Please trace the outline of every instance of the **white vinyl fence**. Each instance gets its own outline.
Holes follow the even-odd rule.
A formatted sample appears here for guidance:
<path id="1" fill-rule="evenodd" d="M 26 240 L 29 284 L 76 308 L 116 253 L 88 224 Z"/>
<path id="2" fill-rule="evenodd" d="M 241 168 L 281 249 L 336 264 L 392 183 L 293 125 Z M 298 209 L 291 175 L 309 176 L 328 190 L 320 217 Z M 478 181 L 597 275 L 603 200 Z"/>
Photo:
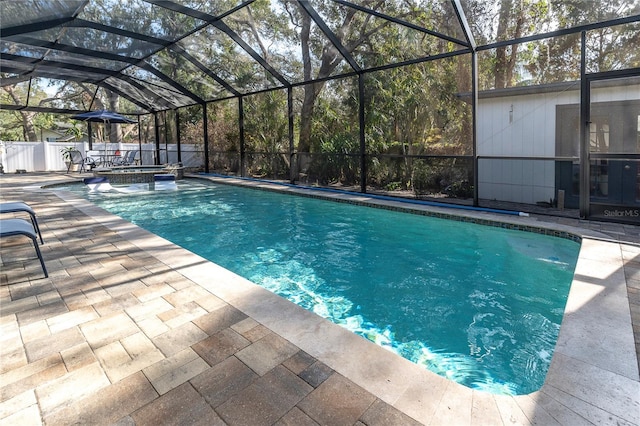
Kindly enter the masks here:
<path id="1" fill-rule="evenodd" d="M 62 150 L 69 147 L 75 148 L 85 154 L 89 147 L 87 142 L 70 143 L 66 142 L 40 142 L 0 141 L 0 161 L 1 169 L 6 173 L 14 173 L 18 170 L 24 170 L 28 172 L 41 171 L 66 171 L 67 167 L 62 156 Z M 197 145 L 181 144 L 182 154 L 181 158 L 184 166 L 196 168 L 204 166 L 204 157 L 203 152 L 198 150 Z M 135 143 L 93 143 L 93 150 L 114 152 L 118 149 L 122 152 L 134 150 L 139 152 L 140 146 Z M 155 144 L 142 144 L 142 151 L 137 158 L 142 165 L 155 165 L 156 148 Z M 160 164 L 177 163 L 177 144 L 163 145 L 160 151 Z"/>

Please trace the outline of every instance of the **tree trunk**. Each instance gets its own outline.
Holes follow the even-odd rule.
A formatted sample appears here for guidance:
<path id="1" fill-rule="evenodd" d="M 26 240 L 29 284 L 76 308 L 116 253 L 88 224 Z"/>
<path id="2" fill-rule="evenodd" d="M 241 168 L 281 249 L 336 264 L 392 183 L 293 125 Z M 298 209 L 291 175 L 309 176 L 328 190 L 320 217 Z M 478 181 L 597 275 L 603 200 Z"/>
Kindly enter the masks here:
<path id="1" fill-rule="evenodd" d="M 36 132 L 35 127 L 33 124 L 33 120 L 35 116 L 36 112 L 19 111 L 23 126 L 23 137 L 25 141 L 38 141 L 38 136 Z M 21 101 L 18 97 L 14 91 L 12 86 L 9 85 L 2 88 L 7 92 L 14 102 L 15 105 L 20 105 Z"/>
<path id="2" fill-rule="evenodd" d="M 506 72 L 506 77 L 507 87 L 513 86 L 514 80 L 514 72 L 517 61 L 518 45 L 514 44 L 511 48 L 511 54 L 508 60 Z M 524 21 L 523 11 L 519 9 L 518 14 L 516 19 L 516 23 L 514 33 L 512 37 L 516 39 L 521 37 L 522 33 L 522 29 Z"/>
<path id="3" fill-rule="evenodd" d="M 512 0 L 502 0 L 498 21 L 498 40 L 516 39 L 522 37 L 522 29 L 525 23 L 525 15 L 522 7 L 514 6 Z M 495 80 L 495 88 L 500 88 L 511 87 L 514 83 L 514 72 L 517 61 L 518 44 L 501 47 L 496 49 Z M 510 30 L 510 22 L 513 21 L 513 26 Z M 510 55 L 506 54 L 510 48 Z"/>
<path id="4" fill-rule="evenodd" d="M 505 88 L 507 85 L 507 46 L 496 48 L 496 59 L 494 71 L 495 79 L 495 89 Z M 497 38 L 500 40 L 504 38 L 507 32 L 512 5 L 512 0 L 502 0 L 498 20 Z"/>
<path id="5" fill-rule="evenodd" d="M 109 127 L 109 143 L 115 143 L 122 142 L 123 137 L 121 125 L 117 123 L 112 123 Z M 119 108 L 119 104 L 120 96 L 110 91 L 107 91 L 107 93 L 109 100 L 110 111 L 118 112 Z"/>
<path id="6" fill-rule="evenodd" d="M 33 120 L 36 114 L 37 113 L 31 112 L 27 112 L 21 111 L 20 113 L 23 122 L 24 130 L 25 141 L 38 141 L 39 139 L 34 125 Z"/>
<path id="7" fill-rule="evenodd" d="M 311 140 L 312 119 L 315 102 L 315 91 L 312 84 L 308 84 L 304 86 L 304 98 L 301 111 L 299 143 L 297 149 L 297 158 L 296 169 L 293 174 L 294 178 L 298 177 L 298 173 L 303 173 L 307 170 L 310 160 L 309 156 Z M 310 17 L 303 11 L 301 11 L 302 22 L 301 33 L 301 47 L 302 51 L 304 80 L 307 81 L 311 79 L 311 65 L 309 39 L 310 35 L 311 21 Z"/>
<path id="8" fill-rule="evenodd" d="M 297 172 L 293 175 L 305 172 L 310 162 L 312 127 L 312 122 L 315 103 L 326 82 L 318 82 L 311 84 L 304 85 L 304 97 L 301 110 L 299 143 L 297 148 L 298 158 Z M 300 35 L 303 64 L 304 81 L 312 81 L 312 69 L 309 39 L 310 39 L 311 19 L 305 11 L 301 9 L 301 31 Z M 343 59 L 331 42 L 327 42 L 322 51 L 321 62 L 316 78 L 321 79 L 330 75 Z M 355 10 L 347 13 L 340 28 L 336 34 L 341 41 L 354 20 Z M 355 41 L 349 46 L 344 47 L 349 51 L 353 51 L 362 41 L 364 37 Z"/>

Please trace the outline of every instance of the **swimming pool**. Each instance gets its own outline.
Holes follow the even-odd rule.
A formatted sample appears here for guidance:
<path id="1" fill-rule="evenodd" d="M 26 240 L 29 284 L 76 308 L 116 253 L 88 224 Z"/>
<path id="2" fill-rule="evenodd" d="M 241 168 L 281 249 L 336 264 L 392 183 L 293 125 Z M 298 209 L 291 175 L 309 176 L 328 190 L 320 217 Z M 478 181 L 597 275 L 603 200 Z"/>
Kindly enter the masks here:
<path id="1" fill-rule="evenodd" d="M 83 194 L 98 205 L 225 267 L 312 311 L 337 323 L 437 373 L 470 387 L 498 393 L 521 394 L 532 392 L 542 386 L 555 344 L 579 248 L 577 243 L 560 238 L 466 223 L 214 184 L 180 183 L 180 191 L 171 193 L 111 194 Z"/>

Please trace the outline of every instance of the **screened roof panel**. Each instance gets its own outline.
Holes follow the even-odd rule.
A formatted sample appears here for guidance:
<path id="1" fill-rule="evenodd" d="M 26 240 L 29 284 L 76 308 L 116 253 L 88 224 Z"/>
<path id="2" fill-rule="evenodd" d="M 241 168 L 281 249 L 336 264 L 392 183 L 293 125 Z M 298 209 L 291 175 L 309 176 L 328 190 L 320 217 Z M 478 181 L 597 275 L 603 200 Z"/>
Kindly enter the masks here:
<path id="1" fill-rule="evenodd" d="M 23 75 L 30 72 L 34 69 L 34 65 L 37 61 L 37 59 L 24 60 L 19 62 L 11 59 L 0 58 L 0 68 L 4 72 L 8 72 L 16 74 Z"/>
<path id="2" fill-rule="evenodd" d="M 13 61 L 13 65 L 21 64 L 27 66 L 22 70 L 32 73 L 33 76 L 42 76 L 41 72 L 45 72 L 55 76 L 53 78 L 67 79 L 65 78 L 76 79 L 81 78 L 87 81 L 97 82 L 103 79 L 107 76 L 117 74 L 117 72 L 105 70 L 97 67 L 85 67 L 67 63 L 48 61 L 50 60 L 40 60 L 30 59 L 28 63 L 24 63 L 25 57 L 19 62 Z"/>
<path id="3" fill-rule="evenodd" d="M 245 1 L 239 0 L 220 0 L 216 1 L 204 0 L 174 0 L 173 2 L 180 5 L 215 16 L 220 15 L 228 11 L 245 3 Z"/>
<path id="4" fill-rule="evenodd" d="M 203 99 L 210 100 L 229 96 L 232 94 L 227 91 L 213 78 L 200 69 L 183 55 L 171 49 L 166 49 L 161 52 L 146 59 L 144 62 L 156 69 L 170 70 L 168 76 Z"/>
<path id="5" fill-rule="evenodd" d="M 0 72 L 0 86 L 7 86 L 24 82 L 28 82 L 29 78 L 20 75 L 15 73 L 7 72 Z"/>
<path id="6" fill-rule="evenodd" d="M 300 53 L 297 54 L 296 59 L 303 63 L 304 68 L 303 56 L 304 45 L 308 45 L 309 69 L 309 77 L 303 76 L 303 81 L 308 80 L 322 79 L 353 71 L 336 45 L 315 21 L 310 17 L 301 3 L 297 3 L 289 2 L 286 7 L 288 13 L 292 18 L 296 31 L 296 39 L 297 43 L 296 48 Z M 310 27 L 310 35 L 306 41 L 302 29 L 308 20 Z M 336 11 L 338 6 L 327 2 L 327 7 L 331 7 Z M 317 12 L 317 8 L 313 7 L 310 9 Z M 320 6 L 326 6 L 322 2 Z"/>
<path id="7" fill-rule="evenodd" d="M 79 18 L 128 31 L 137 32 L 145 35 L 167 40 L 174 40 L 188 33 L 205 22 L 189 16 L 140 0 L 104 0 L 100 1 L 89 1 L 87 5 L 78 16 Z"/>
<path id="8" fill-rule="evenodd" d="M 494 1 L 490 0 L 74 0 L 2 0 L 0 4 L 0 65 L 10 83 L 0 82 L 4 86 L 31 79 L 49 78 L 96 84 L 108 90 L 114 90 L 139 108 L 155 111 L 322 79 L 367 71 L 374 67 L 389 67 L 399 63 L 427 60 L 433 55 L 454 53 L 476 46 L 478 52 L 494 52 L 509 43 L 527 37 L 520 46 L 525 46 L 539 35 L 558 37 L 575 36 L 585 29 L 590 46 L 587 60 L 591 71 L 613 70 L 638 66 L 637 50 L 629 53 L 628 46 L 634 44 L 640 18 L 640 0 L 581 1 L 565 0 Z M 605 55 L 597 52 L 597 43 L 609 45 Z M 525 81 L 529 70 L 523 68 L 520 80 Z M 624 38 L 626 48 L 616 43 Z M 620 25 L 621 30 L 607 26 Z"/>
<path id="9" fill-rule="evenodd" d="M 137 67 L 131 67 L 123 71 L 123 75 L 130 76 L 129 82 L 132 83 L 133 81 L 150 88 L 148 89 L 154 91 L 169 101 L 175 107 L 189 105 L 200 100 L 196 95 L 191 93 L 187 89 L 180 85 L 169 77 L 161 73 L 154 74 L 153 72 Z"/>
<path id="10" fill-rule="evenodd" d="M 389 21 L 344 5 L 340 3 L 326 2 L 319 0 L 311 0 L 310 4 L 318 16 L 313 20 L 317 27 L 312 34 L 316 37 L 321 33 L 328 36 L 335 35 L 334 39 L 330 43 L 322 47 L 318 73 L 325 74 L 324 70 L 331 66 L 340 72 L 358 71 L 370 67 L 375 67 L 387 64 L 387 59 L 397 62 L 403 59 L 390 57 L 399 55 L 397 43 L 398 34 L 389 29 L 393 24 Z M 385 44 L 393 49 L 386 58 L 380 57 L 381 46 Z M 343 56 L 346 60 L 337 63 L 337 56 Z M 322 24 L 326 24 L 326 28 L 322 28 Z"/>
<path id="11" fill-rule="evenodd" d="M 0 44 L 7 44 L 0 48 L 3 52 L 7 53 L 18 54 L 22 56 L 38 56 L 47 59 L 51 59 L 50 55 L 56 55 L 58 60 L 63 58 L 64 52 L 70 52 L 69 61 L 78 64 L 90 66 L 94 65 L 98 62 L 107 69 L 115 70 L 124 68 L 126 63 L 121 63 L 115 54 L 109 53 L 102 55 L 93 50 L 75 46 L 67 45 L 26 35 L 15 35 L 1 39 Z M 106 61 L 99 62 L 106 57 Z M 36 53 L 30 53 L 29 51 L 38 52 Z"/>
<path id="12" fill-rule="evenodd" d="M 13 1 L 9 0 L 0 2 L 0 15 L 3 16 L 3 21 L 9 20 L 11 26 L 23 25 L 63 18 L 72 15 L 82 3 L 77 0 L 29 0 Z"/>
<path id="13" fill-rule="evenodd" d="M 97 83 L 101 81 L 105 78 L 105 74 L 97 74 L 85 71 L 70 70 L 66 70 L 62 78 L 60 68 L 53 66 L 47 66 L 40 63 L 38 68 L 34 70 L 34 65 L 32 64 L 2 59 L 0 59 L 0 68 L 4 71 L 20 75 L 21 78 L 26 79 L 38 77 L 57 79 L 63 79 L 73 81 Z"/>
<path id="14" fill-rule="evenodd" d="M 554 38 L 552 43 L 545 39 L 526 42 L 519 46 L 516 54 L 512 56 L 514 63 L 512 79 L 512 86 L 527 86 L 544 85 L 554 83 L 575 81 L 580 80 L 580 35 L 571 34 Z M 478 75 L 479 90 L 483 91 L 496 89 L 496 73 L 483 72 Z M 496 49 L 478 51 L 478 62 L 484 64 L 495 64 Z M 530 60 L 532 57 L 538 58 L 534 61 Z"/>
<path id="15" fill-rule="evenodd" d="M 136 58 L 140 59 L 160 49 L 162 45 L 143 40 L 132 38 L 127 36 L 87 27 L 67 27 L 60 39 L 60 43 L 92 50 L 116 54 L 122 56 Z"/>
<path id="16" fill-rule="evenodd" d="M 178 45 L 240 93 L 246 93 L 279 86 L 278 81 L 245 50 L 239 46 L 224 32 L 213 26 L 209 26 L 180 41 Z"/>
<path id="17" fill-rule="evenodd" d="M 10 40 L 18 42 L 23 42 L 22 38 L 26 37 L 49 42 L 53 42 L 57 40 L 60 35 L 62 31 L 61 27 L 56 27 L 47 29 L 35 31 L 31 31 L 21 34 L 17 34 L 3 37 L 4 40 Z"/>
<path id="18" fill-rule="evenodd" d="M 100 74 L 87 71 L 66 69 L 64 74 L 64 78 L 73 81 L 78 81 L 95 83 L 97 84 L 105 78 L 105 74 Z M 38 67 L 36 71 L 32 75 L 37 76 L 51 78 L 60 78 L 60 69 L 54 65 L 50 67 Z"/>
<path id="19" fill-rule="evenodd" d="M 441 39 L 431 35 L 375 16 L 371 16 L 361 12 L 354 12 L 354 19 L 364 22 L 368 20 L 368 27 L 376 29 L 375 33 L 367 37 L 355 47 L 353 54 L 359 65 L 364 69 L 407 61 L 462 49 L 463 46 Z"/>
<path id="20" fill-rule="evenodd" d="M 640 0 L 578 1 L 547 1 L 537 0 L 531 1 L 503 2 L 480 0 L 461 0 L 464 12 L 470 24 L 474 37 L 479 44 L 487 44 L 556 31 L 583 25 L 587 25 L 614 19 L 628 17 L 640 14 Z M 501 3 L 509 7 L 501 8 Z"/>
<path id="21" fill-rule="evenodd" d="M 356 6 L 372 11 L 371 7 L 375 7 L 374 13 L 385 15 L 389 18 L 403 23 L 407 26 L 413 26 L 437 33 L 450 38 L 465 42 L 465 35 L 450 0 L 389 0 L 373 4 L 370 0 L 338 0 L 341 4 L 355 8 Z"/>
<path id="22" fill-rule="evenodd" d="M 14 42 L 7 40 L 0 40 L 0 51 L 20 56 L 45 59 L 49 61 L 59 61 L 71 64 L 75 64 L 90 67 L 95 67 L 113 71 L 124 69 L 128 64 L 124 62 L 120 62 L 88 55 L 78 54 L 42 47 L 33 46 Z"/>
<path id="23" fill-rule="evenodd" d="M 27 101 L 29 86 L 30 81 L 20 81 L 15 83 L 6 85 L 2 84 L 3 90 L 0 91 L 0 100 L 2 103 L 11 104 L 17 102 L 22 105 L 26 105 Z M 2 76 L 6 75 L 4 72 Z"/>
<path id="24" fill-rule="evenodd" d="M 51 50 L 46 54 L 46 59 L 52 61 L 60 61 L 71 64 L 75 64 L 89 67 L 100 68 L 105 70 L 116 71 L 122 70 L 130 64 L 123 62 L 119 62 L 108 59 L 86 56 L 58 50 Z"/>
<path id="25" fill-rule="evenodd" d="M 102 87 L 97 89 L 95 95 L 93 96 L 91 105 L 86 110 L 97 110 L 112 109 L 111 103 L 102 101 L 107 100 L 111 98 L 110 88 Z M 125 96 L 121 96 L 117 99 L 118 109 L 127 112 L 127 114 L 144 113 L 145 111 L 135 104 L 131 103 Z"/>
<path id="26" fill-rule="evenodd" d="M 42 48 L 34 46 L 25 45 L 18 43 L 13 42 L 9 40 L 3 39 L 0 42 L 0 52 L 15 55 L 31 58 L 42 58 L 47 53 L 47 49 Z"/>
<path id="27" fill-rule="evenodd" d="M 87 83 L 79 83 L 71 81 L 61 80 L 46 78 L 33 78 L 31 86 L 31 93 L 29 105 L 34 106 L 63 109 L 79 110 L 88 109 L 91 103 L 91 100 L 97 88 L 95 85 Z M 36 103 L 37 96 L 34 96 L 36 90 L 41 91 L 46 91 L 47 94 L 56 92 L 54 96 L 48 96 Z"/>
<path id="28" fill-rule="evenodd" d="M 224 18 L 222 21 L 237 34 L 267 63 L 289 82 L 299 82 L 304 80 L 302 65 L 302 59 L 296 29 L 282 4 L 278 1 L 258 0 Z"/>
<path id="29" fill-rule="evenodd" d="M 158 93 L 150 90 L 145 86 L 135 82 L 137 84 L 132 84 L 122 79 L 110 77 L 104 81 L 108 84 L 119 90 L 122 93 L 126 94 L 132 98 L 147 105 L 154 105 L 157 110 L 172 109 L 177 107 L 169 102 Z"/>
<path id="30" fill-rule="evenodd" d="M 119 111 L 125 111 L 131 114 L 146 114 L 148 111 L 144 108 L 130 101 L 128 98 L 121 96 L 119 99 Z M 95 108 L 88 108 L 91 109 L 97 109 Z"/>

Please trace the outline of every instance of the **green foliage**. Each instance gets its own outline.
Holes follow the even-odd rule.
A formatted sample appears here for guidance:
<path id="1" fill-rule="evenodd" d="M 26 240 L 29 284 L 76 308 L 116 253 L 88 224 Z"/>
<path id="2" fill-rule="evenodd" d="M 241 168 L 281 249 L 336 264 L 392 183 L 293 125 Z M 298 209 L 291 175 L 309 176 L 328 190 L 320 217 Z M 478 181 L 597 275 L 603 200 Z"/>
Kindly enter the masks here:
<path id="1" fill-rule="evenodd" d="M 467 180 L 459 180 L 454 182 L 450 185 L 444 189 L 444 193 L 451 197 L 458 198 L 472 198 L 474 195 L 474 186 Z"/>
<path id="2" fill-rule="evenodd" d="M 289 148 L 288 135 L 287 96 L 286 91 L 272 91 L 247 97 L 243 100 L 245 119 L 244 123 L 245 135 L 245 142 L 248 151 L 273 153 L 280 152 L 288 152 Z"/>
<path id="3" fill-rule="evenodd" d="M 444 171 L 441 167 L 431 167 L 426 164 L 420 163 L 413 168 L 412 185 L 414 191 L 417 197 L 434 193 L 439 193 L 443 187 L 440 182 L 442 178 L 441 176 Z"/>
<path id="4" fill-rule="evenodd" d="M 180 126 L 181 142 L 187 144 L 193 144 L 201 146 L 203 145 L 204 136 L 203 115 L 203 111 L 201 106 L 195 106 L 193 107 L 182 108 L 179 112 Z"/>
<path id="5" fill-rule="evenodd" d="M 471 168 L 466 164 L 461 164 L 455 159 L 437 159 L 426 161 L 419 161 L 413 166 L 412 187 L 414 192 L 417 197 L 422 197 L 440 194 L 445 194 L 451 197 L 465 198 L 469 198 L 473 196 L 473 187 L 469 181 L 469 177 Z"/>
<path id="6" fill-rule="evenodd" d="M 384 189 L 387 191 L 396 191 L 405 189 L 405 188 L 402 182 L 394 181 L 395 182 L 390 182 L 384 186 Z"/>
<path id="7" fill-rule="evenodd" d="M 74 147 L 64 147 L 66 148 L 62 148 L 60 151 L 63 161 L 70 162 L 71 160 L 71 153 L 76 150 Z"/>
<path id="8" fill-rule="evenodd" d="M 209 145 L 211 150 L 215 151 L 238 152 L 239 148 L 238 108 L 238 100 L 231 100 L 209 104 L 207 110 Z"/>
<path id="9" fill-rule="evenodd" d="M 637 1 L 620 0 L 598 1 L 569 0 L 563 1 L 536 0 L 501 0 L 497 2 L 469 2 L 464 5 L 468 21 L 476 25 L 475 38 L 479 45 L 518 38 L 632 15 L 640 14 L 640 6 Z M 480 90 L 487 89 L 578 80 L 580 75 L 580 34 L 576 33 L 522 44 L 502 47 L 482 52 L 479 56 Z M 587 31 L 587 64 L 589 72 L 596 72 L 637 67 L 640 62 L 640 52 L 635 47 L 640 41 L 640 26 L 636 23 Z"/>
<path id="10" fill-rule="evenodd" d="M 245 143 L 247 152 L 251 153 L 247 166 L 247 171 L 249 175 L 287 178 L 289 174 L 289 141 L 287 107 L 287 93 L 283 91 L 272 91 L 246 97 L 243 104 L 245 117 L 244 125 L 245 133 Z"/>
<path id="11" fill-rule="evenodd" d="M 0 140 L 7 141 L 21 141 L 24 137 L 22 120 L 18 116 L 17 112 L 11 111 L 0 110 L 0 122 L 3 124 L 0 127 Z"/>
<path id="12" fill-rule="evenodd" d="M 51 128 L 54 123 L 54 115 L 47 113 L 39 113 L 27 111 L 0 111 L 3 125 L 0 128 L 0 139 L 16 141 L 22 140 L 27 141 L 35 141 L 39 140 L 39 129 L 44 129 Z M 27 98 L 27 90 L 29 86 L 24 84 L 20 84 L 2 86 L 0 90 L 0 104 L 19 105 Z M 42 88 L 34 85 L 28 95 L 36 105 L 41 104 L 46 98 L 46 94 Z"/>
<path id="13" fill-rule="evenodd" d="M 318 181 L 323 184 L 334 183 L 339 183 L 347 185 L 351 185 L 356 184 L 359 180 L 359 158 L 357 154 L 359 143 L 358 139 L 354 139 L 349 133 L 343 133 L 341 134 L 333 134 L 323 140 L 320 147 L 320 153 L 313 156 L 313 161 L 309 173 L 311 178 Z"/>

